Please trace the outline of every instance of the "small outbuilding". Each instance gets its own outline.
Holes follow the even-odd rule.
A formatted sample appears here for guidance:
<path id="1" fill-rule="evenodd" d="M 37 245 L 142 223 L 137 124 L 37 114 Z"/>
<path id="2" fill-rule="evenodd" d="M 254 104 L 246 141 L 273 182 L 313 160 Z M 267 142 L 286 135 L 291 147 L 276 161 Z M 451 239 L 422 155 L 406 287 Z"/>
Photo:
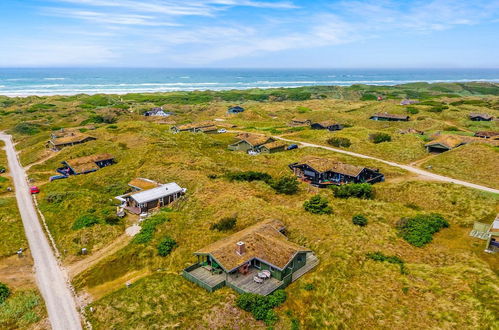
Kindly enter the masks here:
<path id="1" fill-rule="evenodd" d="M 493 118 L 493 116 L 488 114 L 482 113 L 470 113 L 469 118 L 473 121 L 491 121 Z"/>
<path id="2" fill-rule="evenodd" d="M 60 150 L 65 147 L 71 146 L 88 142 L 94 140 L 96 140 L 96 138 L 85 134 L 77 133 L 71 133 L 71 134 L 59 137 L 52 138 L 52 139 L 48 141 L 47 145 L 52 149 L 57 151 Z"/>
<path id="3" fill-rule="evenodd" d="M 251 150 L 259 152 L 259 147 L 276 141 L 274 138 L 259 134 L 247 133 L 241 133 L 236 137 L 240 140 L 235 143 L 228 146 L 228 149 L 232 151 L 242 151 L 247 152 Z"/>
<path id="4" fill-rule="evenodd" d="M 106 153 L 107 154 L 101 154 L 82 157 L 61 162 L 65 166 L 56 170 L 63 175 L 77 175 L 90 173 L 111 165 L 114 164 L 114 156 L 110 154 Z"/>
<path id="5" fill-rule="evenodd" d="M 276 141 L 268 143 L 262 145 L 258 148 L 260 153 L 273 153 L 280 152 L 286 150 L 287 145 L 281 141 Z"/>
<path id="6" fill-rule="evenodd" d="M 312 121 L 308 119 L 296 118 L 294 118 L 290 121 L 289 126 L 295 127 L 310 126 L 312 123 Z"/>
<path id="7" fill-rule="evenodd" d="M 491 131 L 479 131 L 475 133 L 474 136 L 479 138 L 496 140 L 499 139 L 499 132 Z"/>
<path id="8" fill-rule="evenodd" d="M 340 124 L 334 121 L 323 121 L 321 122 L 316 122 L 311 124 L 310 126 L 312 129 L 323 130 L 335 131 L 343 129 L 343 126 Z"/>
<path id="9" fill-rule="evenodd" d="M 373 114 L 370 118 L 371 120 L 382 121 L 409 121 L 410 117 L 411 116 L 396 114 L 392 114 L 385 112 L 383 113 L 377 113 Z"/>
<path id="10" fill-rule="evenodd" d="M 466 141 L 456 136 L 448 135 L 443 135 L 438 137 L 434 140 L 426 144 L 425 146 L 428 152 L 433 153 L 440 153 L 451 150 L 460 146 L 466 144 Z"/>

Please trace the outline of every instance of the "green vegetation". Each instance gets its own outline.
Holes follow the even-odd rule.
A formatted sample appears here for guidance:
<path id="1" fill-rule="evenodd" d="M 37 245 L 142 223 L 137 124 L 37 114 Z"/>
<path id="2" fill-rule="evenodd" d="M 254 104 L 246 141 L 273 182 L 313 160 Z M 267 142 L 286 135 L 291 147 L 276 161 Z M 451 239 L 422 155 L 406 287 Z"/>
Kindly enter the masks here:
<path id="1" fill-rule="evenodd" d="M 390 135 L 386 133 L 379 132 L 377 133 L 370 134 L 369 138 L 373 143 L 377 144 L 385 142 L 389 142 L 393 140 L 392 139 Z"/>
<path id="2" fill-rule="evenodd" d="M 419 112 L 419 111 L 416 107 L 410 106 L 406 108 L 407 113 L 410 114 L 415 115 L 413 114 L 418 114 Z"/>
<path id="3" fill-rule="evenodd" d="M 417 247 L 421 247 L 431 242 L 434 234 L 440 231 L 441 229 L 449 227 L 449 223 L 439 214 L 419 214 L 413 217 L 403 217 L 397 224 L 397 229 L 399 230 L 399 234 L 409 243 Z"/>
<path id="4" fill-rule="evenodd" d="M 352 223 L 358 226 L 363 227 L 367 225 L 368 224 L 368 220 L 367 217 L 361 214 L 357 214 L 352 217 Z"/>
<path id="5" fill-rule="evenodd" d="M 405 262 L 400 258 L 396 256 L 387 256 L 380 252 L 376 252 L 372 253 L 367 253 L 366 255 L 369 259 L 380 262 L 386 262 L 399 265 L 401 274 L 406 274 L 408 273 L 405 267 Z"/>
<path id="6" fill-rule="evenodd" d="M 40 125 L 27 122 L 22 122 L 13 127 L 13 131 L 20 134 L 27 135 L 34 135 L 40 132 Z"/>
<path id="7" fill-rule="evenodd" d="M 331 188 L 333 191 L 335 197 L 340 198 L 349 198 L 372 199 L 374 196 L 374 190 L 372 185 L 367 183 L 353 183 L 344 185 L 336 186 L 332 186 Z"/>
<path id="8" fill-rule="evenodd" d="M 308 200 L 304 202 L 303 206 L 306 211 L 313 214 L 331 214 L 332 212 L 332 208 L 330 207 L 327 199 L 322 197 L 319 195 L 315 195 Z"/>
<path id="9" fill-rule="evenodd" d="M 160 242 L 157 247 L 158 251 L 158 255 L 164 257 L 170 254 L 173 249 L 177 246 L 177 242 L 169 236 L 165 236 Z"/>
<path id="10" fill-rule="evenodd" d="M 0 282 L 0 305 L 4 303 L 4 302 L 10 295 L 10 289 L 5 284 Z"/>
<path id="11" fill-rule="evenodd" d="M 140 232 L 133 238 L 132 242 L 136 244 L 144 244 L 149 242 L 153 239 L 155 231 L 157 226 L 166 222 L 169 221 L 168 215 L 164 211 L 156 214 L 148 218 L 142 222 Z"/>
<path id="12" fill-rule="evenodd" d="M 256 320 L 262 320 L 269 326 L 275 323 L 278 318 L 276 314 L 273 309 L 283 304 L 286 300 L 287 296 L 284 290 L 278 290 L 267 296 L 262 296 L 257 294 L 245 293 L 240 295 L 237 299 L 237 306 L 242 309 L 248 312 L 251 312 Z"/>
<path id="13" fill-rule="evenodd" d="M 227 178 L 232 181 L 246 181 L 250 182 L 255 181 L 260 181 L 269 182 L 272 178 L 270 174 L 260 172 L 252 171 L 247 171 L 245 172 L 237 172 L 229 173 L 227 174 Z"/>
<path id="14" fill-rule="evenodd" d="M 275 179 L 273 179 L 268 182 L 269 186 L 273 188 L 277 193 L 282 194 L 290 195 L 294 194 L 298 192 L 299 183 L 296 177 L 286 176 Z"/>
<path id="15" fill-rule="evenodd" d="M 336 137 L 334 137 L 327 140 L 327 142 L 328 144 L 333 146 L 336 147 L 342 147 L 346 148 L 350 147 L 352 143 L 351 142 L 348 138 Z"/>
<path id="16" fill-rule="evenodd" d="M 230 216 L 232 217 L 227 217 L 223 218 L 218 222 L 211 225 L 210 228 L 211 230 L 226 231 L 234 229 L 236 225 L 237 221 L 237 217 L 235 216 Z"/>
<path id="17" fill-rule="evenodd" d="M 76 219 L 74 223 L 72 229 L 77 230 L 84 228 L 93 226 L 99 223 L 99 219 L 96 215 L 92 214 L 85 214 Z"/>
<path id="18" fill-rule="evenodd" d="M 4 329 L 21 329 L 28 328 L 43 318 L 45 313 L 43 303 L 41 297 L 33 291 L 21 291 L 14 294 L 0 306 L 0 327 Z"/>

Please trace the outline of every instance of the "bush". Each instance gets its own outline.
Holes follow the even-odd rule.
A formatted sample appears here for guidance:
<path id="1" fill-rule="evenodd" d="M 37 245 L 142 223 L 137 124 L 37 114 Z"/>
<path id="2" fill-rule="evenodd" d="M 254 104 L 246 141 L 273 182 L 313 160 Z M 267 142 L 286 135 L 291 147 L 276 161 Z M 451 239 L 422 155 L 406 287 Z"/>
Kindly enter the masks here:
<path id="1" fill-rule="evenodd" d="M 86 214 L 77 218 L 72 227 L 73 230 L 78 230 L 83 228 L 90 227 L 99 223 L 99 218 L 93 214 Z"/>
<path id="2" fill-rule="evenodd" d="M 271 179 L 268 183 L 277 193 L 289 195 L 295 194 L 298 191 L 299 183 L 296 177 L 287 176 L 276 179 Z"/>
<path id="3" fill-rule="evenodd" d="M 363 199 L 372 199 L 374 196 L 374 190 L 372 185 L 367 183 L 353 183 L 339 186 L 332 186 L 333 192 L 335 197 L 340 198 L 351 198 L 351 197 Z"/>
<path id="4" fill-rule="evenodd" d="M 319 195 L 315 195 L 309 200 L 304 202 L 303 206 L 305 210 L 313 214 L 330 214 L 332 213 L 332 209 L 328 204 L 328 200 L 324 198 L 323 198 Z"/>
<path id="5" fill-rule="evenodd" d="M 362 95 L 362 96 L 360 100 L 363 101 L 375 101 L 377 100 L 377 96 L 373 94 L 366 94 Z"/>
<path id="6" fill-rule="evenodd" d="M 303 288 L 307 291 L 311 291 L 315 289 L 315 288 L 314 284 L 310 283 L 306 283 L 308 284 L 305 284 Z"/>
<path id="7" fill-rule="evenodd" d="M 352 220 L 353 224 L 357 225 L 362 227 L 367 225 L 368 223 L 368 219 L 364 215 L 360 214 L 352 216 Z"/>
<path id="8" fill-rule="evenodd" d="M 383 133 L 379 132 L 381 133 L 374 133 L 369 136 L 369 138 L 373 143 L 378 144 L 384 142 L 389 142 L 392 140 L 390 135 L 386 133 Z"/>
<path id="9" fill-rule="evenodd" d="M 287 297 L 286 292 L 282 290 L 278 290 L 271 294 L 267 296 L 263 296 L 256 294 L 248 293 L 244 293 L 239 296 L 236 301 L 237 306 L 242 309 L 248 312 L 251 312 L 256 320 L 263 320 L 266 324 L 270 326 L 276 322 L 278 318 L 276 314 L 273 310 L 273 308 L 277 307 L 284 303 Z"/>
<path id="10" fill-rule="evenodd" d="M 313 110 L 307 107 L 302 106 L 298 106 L 297 108 L 297 112 L 302 114 L 305 113 L 312 111 Z"/>
<path id="11" fill-rule="evenodd" d="M 438 105 L 434 106 L 427 110 L 430 112 L 439 113 L 443 111 L 444 110 L 448 109 L 448 106 L 444 105 Z"/>
<path id="12" fill-rule="evenodd" d="M 460 129 L 458 127 L 454 126 L 447 126 L 442 130 L 447 131 L 460 131 Z"/>
<path id="13" fill-rule="evenodd" d="M 235 228 L 237 222 L 237 218 L 236 216 L 232 216 L 230 217 L 222 218 L 220 221 L 211 225 L 210 230 L 227 231 L 232 229 Z"/>
<path id="14" fill-rule="evenodd" d="M 158 254 L 163 257 L 164 257 L 170 254 L 173 249 L 177 246 L 177 242 L 173 239 L 172 238 L 167 236 L 163 238 L 160 242 L 157 247 L 158 251 Z"/>
<path id="15" fill-rule="evenodd" d="M 449 227 L 449 223 L 439 214 L 427 214 L 429 215 L 419 214 L 410 218 L 403 218 L 397 222 L 397 228 L 401 237 L 411 244 L 417 247 L 421 247 L 432 241 L 433 234 L 441 230 L 441 229 Z"/>
<path id="16" fill-rule="evenodd" d="M 22 122 L 13 127 L 13 131 L 20 134 L 27 135 L 34 135 L 40 132 L 40 125 L 26 122 Z"/>
<path id="17" fill-rule="evenodd" d="M 120 223 L 120 218 L 115 214 L 108 214 L 110 215 L 106 215 L 104 218 L 105 223 L 109 225 L 116 225 Z"/>
<path id="18" fill-rule="evenodd" d="M 419 110 L 415 107 L 407 107 L 406 109 L 407 113 L 412 114 L 418 114 L 419 112 Z"/>
<path id="19" fill-rule="evenodd" d="M 227 178 L 232 181 L 246 181 L 250 182 L 255 181 L 260 181 L 269 182 L 272 178 L 269 174 L 261 172 L 251 171 L 247 171 L 245 172 L 237 172 L 229 173 L 227 174 Z"/>
<path id="20" fill-rule="evenodd" d="M 405 262 L 400 258 L 396 256 L 387 256 L 380 252 L 375 252 L 373 253 L 368 253 L 366 256 L 370 259 L 376 261 L 382 262 L 386 262 L 399 265 L 401 274 L 407 274 L 407 270 L 405 268 Z"/>
<path id="21" fill-rule="evenodd" d="M 164 211 L 150 217 L 142 222 L 140 232 L 133 238 L 132 242 L 136 244 L 143 244 L 147 243 L 152 240 L 155 231 L 157 226 L 170 220 L 166 215 Z"/>
<path id="22" fill-rule="evenodd" d="M 0 282 L 0 306 L 10 295 L 10 290 L 4 283 Z"/>
<path id="23" fill-rule="evenodd" d="M 336 137 L 332 137 L 334 138 L 329 138 L 327 141 L 327 143 L 335 147 L 343 147 L 347 148 L 351 146 L 351 142 L 348 138 Z"/>

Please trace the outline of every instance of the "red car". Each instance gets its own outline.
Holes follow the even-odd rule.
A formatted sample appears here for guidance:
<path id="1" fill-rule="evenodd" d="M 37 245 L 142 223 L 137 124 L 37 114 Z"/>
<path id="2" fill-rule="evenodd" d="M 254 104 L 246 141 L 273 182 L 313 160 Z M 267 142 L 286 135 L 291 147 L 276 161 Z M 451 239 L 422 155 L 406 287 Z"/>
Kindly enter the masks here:
<path id="1" fill-rule="evenodd" d="M 30 188 L 30 193 L 33 194 L 38 194 L 40 191 L 38 187 L 36 186 L 34 186 Z"/>

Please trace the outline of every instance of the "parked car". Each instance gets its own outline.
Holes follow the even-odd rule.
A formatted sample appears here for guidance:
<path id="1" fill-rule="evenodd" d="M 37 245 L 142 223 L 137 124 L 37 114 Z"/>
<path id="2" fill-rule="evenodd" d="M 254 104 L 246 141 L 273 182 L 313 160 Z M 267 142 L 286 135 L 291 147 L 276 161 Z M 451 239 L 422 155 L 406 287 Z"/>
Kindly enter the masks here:
<path id="1" fill-rule="evenodd" d="M 50 178 L 50 182 L 55 181 L 53 180 L 65 179 L 69 177 L 65 175 L 54 175 L 56 176 L 51 176 Z"/>
<path id="2" fill-rule="evenodd" d="M 289 145 L 286 149 L 286 150 L 290 150 L 297 149 L 298 147 L 298 145 L 296 144 L 293 144 Z"/>
<path id="3" fill-rule="evenodd" d="M 36 186 L 32 186 L 30 189 L 30 193 L 33 194 L 38 194 L 40 191 L 38 187 Z"/>
<path id="4" fill-rule="evenodd" d="M 220 130 L 219 128 L 217 132 L 220 133 L 225 133 L 228 131 L 224 128 L 221 128 Z"/>

